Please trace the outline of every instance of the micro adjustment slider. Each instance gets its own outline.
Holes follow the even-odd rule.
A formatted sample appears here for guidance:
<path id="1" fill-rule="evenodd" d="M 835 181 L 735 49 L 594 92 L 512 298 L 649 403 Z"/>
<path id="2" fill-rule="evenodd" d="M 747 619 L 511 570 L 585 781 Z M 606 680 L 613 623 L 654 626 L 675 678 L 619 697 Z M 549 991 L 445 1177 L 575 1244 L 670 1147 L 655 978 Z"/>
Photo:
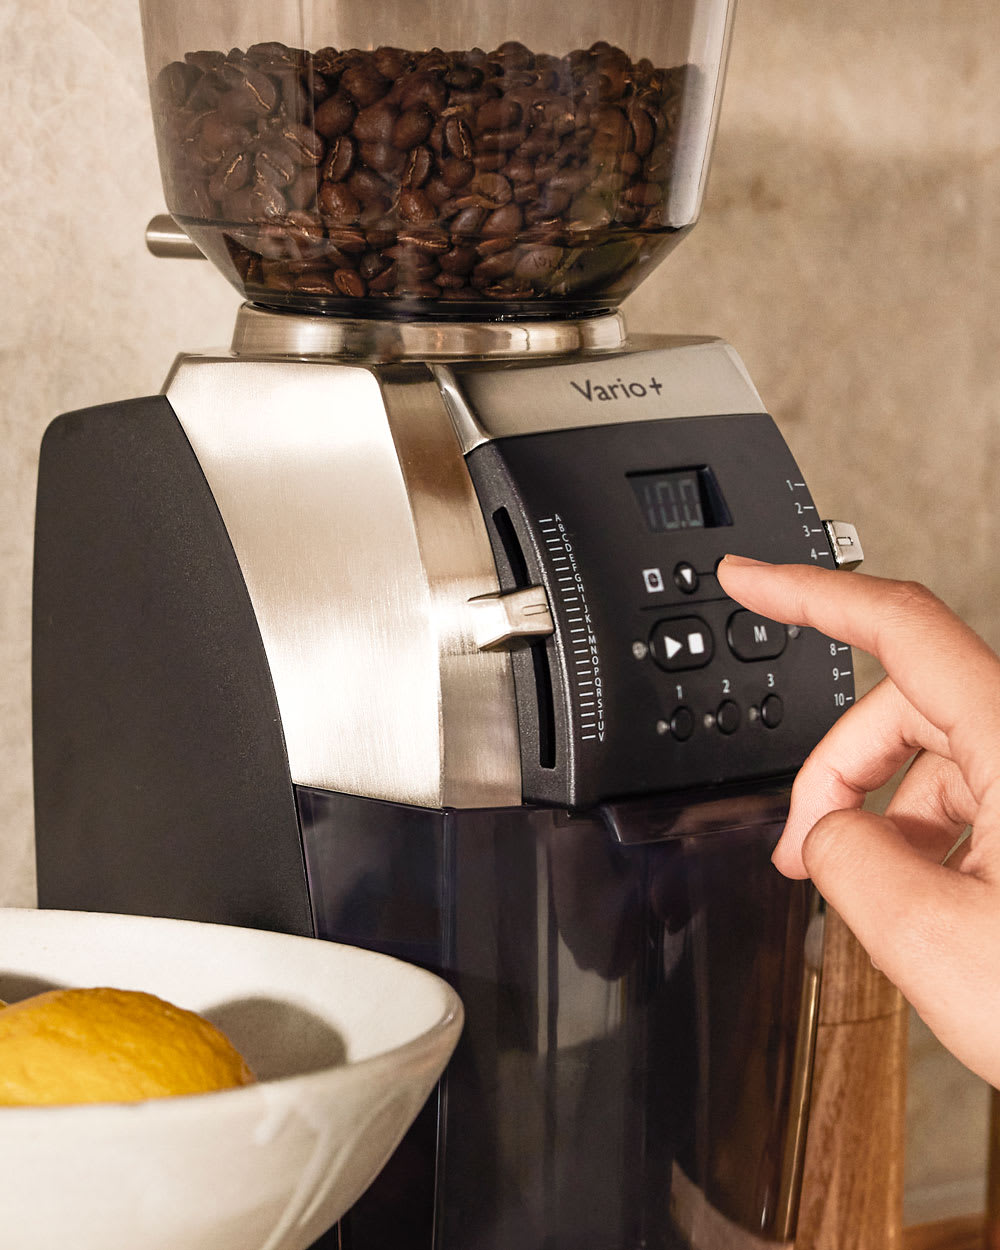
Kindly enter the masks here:
<path id="1" fill-rule="evenodd" d="M 554 624 L 544 588 L 539 585 L 510 592 L 487 595 L 468 600 L 473 613 L 473 627 L 476 646 L 480 651 L 497 650 L 508 650 L 525 645 L 554 633 Z"/>
<path id="2" fill-rule="evenodd" d="M 850 523 L 834 520 L 823 520 L 822 524 L 832 550 L 836 566 L 847 571 L 855 569 L 863 562 L 864 554 L 858 536 L 856 528 Z"/>

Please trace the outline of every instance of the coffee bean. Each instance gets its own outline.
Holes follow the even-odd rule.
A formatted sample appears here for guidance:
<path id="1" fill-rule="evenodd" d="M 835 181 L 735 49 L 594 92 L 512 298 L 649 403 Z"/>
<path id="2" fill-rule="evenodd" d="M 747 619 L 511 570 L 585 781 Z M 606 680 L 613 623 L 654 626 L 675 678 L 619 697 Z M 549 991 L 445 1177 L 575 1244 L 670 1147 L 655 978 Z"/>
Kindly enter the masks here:
<path id="1" fill-rule="evenodd" d="M 488 210 L 479 204 L 472 204 L 457 211 L 451 217 L 449 225 L 453 237 L 468 237 L 472 238 L 477 237 L 488 214 Z"/>
<path id="2" fill-rule="evenodd" d="M 563 261 L 564 249 L 560 247 L 540 245 L 528 248 L 523 252 L 514 269 L 515 276 L 533 282 L 539 282 L 547 280 Z"/>
<path id="3" fill-rule="evenodd" d="M 261 143 L 254 157 L 254 166 L 257 177 L 270 183 L 276 187 L 285 187 L 292 183 L 299 174 L 301 167 L 295 151 L 290 144 L 279 138 L 269 138 Z"/>
<path id="4" fill-rule="evenodd" d="M 467 162 L 472 157 L 472 138 L 468 123 L 456 117 L 450 117 L 444 126 L 444 135 L 445 145 L 452 156 Z"/>
<path id="5" fill-rule="evenodd" d="M 461 158 L 450 158 L 441 163 L 441 177 L 444 184 L 449 188 L 454 190 L 465 186 L 469 183 L 475 174 L 476 168 L 472 160 Z"/>
<path id="6" fill-rule="evenodd" d="M 334 284 L 340 293 L 353 299 L 363 298 L 368 291 L 365 283 L 358 273 L 351 269 L 339 268 L 334 273 Z"/>
<path id="7" fill-rule="evenodd" d="M 320 211 L 335 224 L 344 225 L 356 222 L 360 216 L 361 206 L 359 201 L 347 187 L 342 184 L 325 181 L 320 186 L 317 199 Z"/>
<path id="8" fill-rule="evenodd" d="M 476 138 L 476 151 L 480 152 L 492 150 L 507 152 L 519 147 L 527 137 L 527 131 L 523 129 L 514 128 L 505 130 L 485 131 Z"/>
<path id="9" fill-rule="evenodd" d="M 318 172 L 315 167 L 309 167 L 302 170 L 291 184 L 286 188 L 285 193 L 286 200 L 293 210 L 304 210 L 315 204 L 319 185 Z"/>
<path id="10" fill-rule="evenodd" d="M 335 182 L 340 182 L 346 179 L 352 168 L 356 155 L 357 146 L 354 139 L 347 135 L 339 135 L 330 145 L 323 167 L 322 174 L 323 178 Z"/>
<path id="11" fill-rule="evenodd" d="M 522 115 L 522 106 L 516 101 L 502 96 L 488 100 L 481 105 L 476 115 L 476 124 L 478 132 L 501 130 L 519 127 Z"/>
<path id="12" fill-rule="evenodd" d="M 326 150 L 326 146 L 322 138 L 306 125 L 292 121 L 287 121 L 280 130 L 281 136 L 295 152 L 301 165 L 318 165 L 322 160 Z"/>
<path id="13" fill-rule="evenodd" d="M 500 207 L 509 202 L 513 194 L 510 182 L 502 175 L 498 173 L 477 172 L 469 184 L 469 191 L 478 196 L 488 205 Z"/>
<path id="14" fill-rule="evenodd" d="M 512 273 L 518 261 L 518 255 L 515 249 L 508 246 L 506 249 L 482 260 L 477 264 L 472 272 L 473 280 L 480 284 L 493 282 Z"/>
<path id="15" fill-rule="evenodd" d="M 247 150 L 238 150 L 223 156 L 219 166 L 208 182 L 208 194 L 217 201 L 221 201 L 229 194 L 243 188 L 251 178 L 251 161 Z"/>
<path id="16" fill-rule="evenodd" d="M 477 254 L 475 248 L 459 246 L 453 247 L 438 258 L 439 267 L 445 273 L 458 276 L 464 276 L 471 272 L 477 262 Z"/>
<path id="17" fill-rule="evenodd" d="M 396 80 L 411 66 L 412 58 L 411 54 L 402 49 L 389 46 L 384 46 L 376 49 L 372 57 L 376 70 L 386 79 L 392 81 Z"/>
<path id="18" fill-rule="evenodd" d="M 420 145 L 413 148 L 408 157 L 404 171 L 401 177 L 401 184 L 408 188 L 417 188 L 422 187 L 429 177 L 434 167 L 434 157 L 429 148 L 424 145 Z"/>
<path id="19" fill-rule="evenodd" d="M 523 220 L 521 207 L 514 202 L 510 202 L 503 207 L 497 209 L 488 215 L 482 227 L 482 234 L 487 235 L 515 235 L 520 230 Z"/>
<path id="20" fill-rule="evenodd" d="M 318 133 L 328 139 L 344 134 L 349 131 L 353 123 L 356 111 L 354 105 L 345 95 L 339 93 L 329 96 L 315 111 L 314 126 Z"/>
<path id="21" fill-rule="evenodd" d="M 659 184 L 653 183 L 637 182 L 624 191 L 624 199 L 632 206 L 647 208 L 654 207 L 662 202 L 663 194 L 662 189 Z"/>
<path id="22" fill-rule="evenodd" d="M 379 252 L 366 252 L 361 258 L 358 264 L 358 271 L 361 277 L 367 281 L 375 278 L 392 263 Z"/>
<path id="23" fill-rule="evenodd" d="M 432 73 L 417 71 L 404 76 L 398 83 L 398 101 L 401 108 L 406 109 L 423 103 L 435 114 L 440 114 L 447 102 L 447 88 L 442 80 Z"/>
<path id="24" fill-rule="evenodd" d="M 391 133 L 391 141 L 395 147 L 408 150 L 424 143 L 430 134 L 434 124 L 434 117 L 425 105 L 417 105 L 403 111 L 395 120 Z"/>
<path id="25" fill-rule="evenodd" d="M 413 189 L 405 189 L 400 192 L 398 203 L 399 216 L 402 220 L 412 223 L 428 223 L 438 220 L 438 211 L 436 207 L 421 190 Z"/>
<path id="26" fill-rule="evenodd" d="M 347 181 L 348 188 L 358 199 L 362 204 L 366 204 L 378 198 L 388 198 L 391 192 L 390 186 L 380 174 L 373 169 L 363 165 L 352 173 Z"/>
<path id="27" fill-rule="evenodd" d="M 370 293 L 379 294 L 386 294 L 395 289 L 398 269 L 397 265 L 393 261 L 381 272 L 368 280 L 368 288 Z"/>
<path id="28" fill-rule="evenodd" d="M 331 226 L 327 231 L 327 235 L 331 242 L 336 246 L 338 250 L 346 255 L 358 255 L 366 250 L 366 235 L 359 230 L 351 227 Z"/>
<path id="29" fill-rule="evenodd" d="M 340 79 L 340 86 L 351 98 L 361 111 L 373 105 L 385 95 L 389 85 L 389 80 L 384 78 L 373 63 L 366 63 L 346 68 Z"/>
<path id="30" fill-rule="evenodd" d="M 397 115 L 396 106 L 389 100 L 382 100 L 362 109 L 354 120 L 353 134 L 360 142 L 391 143 Z"/>
<path id="31" fill-rule="evenodd" d="M 406 164 L 406 153 L 395 147 L 390 143 L 376 142 L 374 143 L 361 143 L 359 150 L 360 161 L 374 170 L 384 174 L 398 174 Z"/>

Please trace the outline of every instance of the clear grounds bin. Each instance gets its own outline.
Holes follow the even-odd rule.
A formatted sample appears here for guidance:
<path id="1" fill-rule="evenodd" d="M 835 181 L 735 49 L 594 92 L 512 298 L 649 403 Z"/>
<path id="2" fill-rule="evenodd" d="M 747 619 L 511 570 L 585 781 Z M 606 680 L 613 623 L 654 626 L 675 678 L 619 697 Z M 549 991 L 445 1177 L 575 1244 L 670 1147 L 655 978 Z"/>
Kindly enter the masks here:
<path id="1" fill-rule="evenodd" d="M 144 36 L 160 162 L 168 209 L 191 238 L 249 300 L 263 305 L 352 316 L 453 318 L 564 317 L 595 314 L 615 307 L 678 242 L 697 220 L 709 163 L 727 54 L 732 0 L 617 0 L 552 7 L 534 0 L 459 1 L 363 0 L 141 0 Z"/>

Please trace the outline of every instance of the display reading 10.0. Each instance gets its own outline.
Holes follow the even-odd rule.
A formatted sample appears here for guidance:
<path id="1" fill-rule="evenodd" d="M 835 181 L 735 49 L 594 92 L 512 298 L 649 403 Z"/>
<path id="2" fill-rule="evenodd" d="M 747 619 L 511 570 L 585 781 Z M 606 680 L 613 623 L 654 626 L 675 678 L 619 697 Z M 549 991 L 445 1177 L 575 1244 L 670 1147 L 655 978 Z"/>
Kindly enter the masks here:
<path id="1" fill-rule="evenodd" d="M 667 532 L 705 527 L 697 470 L 635 476 L 630 480 L 644 513 L 650 530 L 654 532 Z"/>

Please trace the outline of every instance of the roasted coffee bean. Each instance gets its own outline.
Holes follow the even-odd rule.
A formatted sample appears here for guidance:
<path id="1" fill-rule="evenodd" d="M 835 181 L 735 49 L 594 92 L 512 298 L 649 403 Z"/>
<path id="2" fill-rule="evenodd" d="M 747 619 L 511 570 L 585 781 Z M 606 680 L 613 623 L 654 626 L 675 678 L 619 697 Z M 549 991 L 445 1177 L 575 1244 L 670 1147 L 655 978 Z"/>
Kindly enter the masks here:
<path id="1" fill-rule="evenodd" d="M 436 256 L 449 250 L 451 246 L 449 236 L 443 229 L 436 227 L 425 228 L 401 229 L 398 234 L 397 239 L 398 246 L 411 248 L 427 256 Z"/>
<path id="2" fill-rule="evenodd" d="M 293 147 L 282 139 L 276 137 L 263 140 L 254 157 L 254 167 L 257 177 L 276 187 L 285 187 L 292 183 L 298 175 L 302 166 Z"/>
<path id="3" fill-rule="evenodd" d="M 514 202 L 511 202 L 489 214 L 482 226 L 482 233 L 487 236 L 502 235 L 516 235 L 522 226 L 523 220 L 521 207 Z"/>
<path id="4" fill-rule="evenodd" d="M 425 193 L 432 202 L 442 210 L 442 216 L 448 216 L 444 206 L 449 204 L 456 192 L 440 177 L 432 177 L 424 184 L 423 189 Z"/>
<path id="5" fill-rule="evenodd" d="M 247 185 L 251 176 L 251 161 L 247 150 L 238 150 L 224 155 L 217 169 L 210 179 L 208 185 L 208 193 L 214 200 L 221 201 L 229 194 L 240 190 Z"/>
<path id="6" fill-rule="evenodd" d="M 625 190 L 624 198 L 627 203 L 636 207 L 651 208 L 661 203 L 663 196 L 662 188 L 656 183 L 637 182 Z"/>
<path id="7" fill-rule="evenodd" d="M 155 88 L 156 98 L 165 109 L 178 109 L 183 106 L 194 84 L 200 76 L 196 66 L 183 62 L 172 62 L 163 68 L 157 77 Z"/>
<path id="8" fill-rule="evenodd" d="M 314 167 L 309 167 L 302 170 L 291 184 L 285 189 L 285 197 L 291 208 L 295 210 L 304 210 L 315 204 L 319 185 L 318 170 Z"/>
<path id="9" fill-rule="evenodd" d="M 328 139 L 344 134 L 350 130 L 355 118 L 356 110 L 353 104 L 345 95 L 339 93 L 330 96 L 315 110 L 314 127 L 321 135 Z"/>
<path id="10" fill-rule="evenodd" d="M 476 124 L 478 132 L 503 130 L 518 127 L 521 121 L 523 111 L 521 105 L 508 97 L 501 96 L 486 101 L 479 108 L 476 115 Z"/>
<path id="11" fill-rule="evenodd" d="M 335 182 L 340 182 L 345 180 L 351 171 L 356 156 L 357 146 L 354 139 L 348 135 L 341 135 L 331 142 L 322 171 L 323 178 Z"/>
<path id="12" fill-rule="evenodd" d="M 363 110 L 373 105 L 385 95 L 389 87 L 389 80 L 381 75 L 373 62 L 352 66 L 345 69 L 340 79 L 340 88 L 347 93 L 360 109 Z"/>
<path id="13" fill-rule="evenodd" d="M 478 204 L 473 204 L 455 212 L 448 224 L 453 237 L 468 237 L 473 238 L 479 235 L 483 223 L 488 215 L 488 210 Z"/>
<path id="14" fill-rule="evenodd" d="M 445 80 L 448 86 L 454 89 L 451 96 L 453 100 L 455 91 L 475 91 L 481 84 L 483 80 L 483 73 L 480 68 L 469 65 L 457 65 L 448 70 L 445 76 Z"/>
<path id="15" fill-rule="evenodd" d="M 477 152 L 482 152 L 494 150 L 506 153 L 520 146 L 527 137 L 527 130 L 517 128 L 495 131 L 487 131 L 482 133 L 477 137 L 475 147 Z"/>
<path id="16" fill-rule="evenodd" d="M 404 221 L 412 223 L 429 223 L 438 220 L 438 209 L 422 190 L 416 189 L 405 189 L 400 192 L 398 203 L 399 217 Z"/>
<path id="17" fill-rule="evenodd" d="M 411 67 L 412 55 L 404 50 L 388 46 L 377 48 L 373 54 L 373 61 L 378 72 L 387 80 L 394 81 Z"/>
<path id="18" fill-rule="evenodd" d="M 462 158 L 450 158 L 441 163 L 441 179 L 448 188 L 456 190 L 467 185 L 475 175 L 476 167 L 471 160 Z"/>
<path id="19" fill-rule="evenodd" d="M 514 276 L 532 282 L 547 281 L 562 262 L 564 255 L 564 249 L 560 247 L 538 245 L 524 250 L 514 269 Z"/>
<path id="20" fill-rule="evenodd" d="M 451 275 L 464 276 L 471 272 L 478 262 L 477 252 L 474 248 L 466 246 L 458 246 L 451 248 L 438 258 L 439 267 L 444 272 Z"/>
<path id="21" fill-rule="evenodd" d="M 365 281 L 371 280 L 381 273 L 392 263 L 379 252 L 366 252 L 361 258 L 358 264 L 358 272 Z"/>
<path id="22" fill-rule="evenodd" d="M 641 106 L 635 106 L 630 109 L 628 114 L 633 133 L 633 145 L 636 155 L 641 158 L 646 156 L 652 148 L 655 136 L 655 127 L 649 112 Z"/>
<path id="23" fill-rule="evenodd" d="M 441 79 L 432 73 L 417 71 L 403 76 L 397 85 L 399 106 L 404 110 L 423 103 L 436 115 L 441 113 L 447 102 L 447 87 Z"/>
<path id="24" fill-rule="evenodd" d="M 502 175 L 498 173 L 477 172 L 469 184 L 469 192 L 479 196 L 487 206 L 501 207 L 510 201 L 513 193 L 511 183 Z"/>
<path id="25" fill-rule="evenodd" d="M 485 173 L 498 172 L 505 168 L 509 155 L 504 151 L 495 150 L 488 152 L 476 152 L 473 158 L 473 163 L 476 170 Z"/>
<path id="26" fill-rule="evenodd" d="M 340 227 L 332 226 L 327 231 L 328 238 L 340 252 L 350 256 L 358 255 L 364 252 L 367 246 L 366 235 L 359 230 L 349 227 Z"/>
<path id="27" fill-rule="evenodd" d="M 309 127 L 304 124 L 287 120 L 280 130 L 280 135 L 293 149 L 301 165 L 319 165 L 325 155 L 326 145 L 322 138 Z"/>
<path id="28" fill-rule="evenodd" d="M 224 94 L 220 101 L 220 110 L 230 120 L 238 122 L 247 122 L 266 116 L 274 110 L 279 100 L 278 88 L 269 76 L 257 70 L 247 69 L 241 76 L 241 82 Z"/>
<path id="29" fill-rule="evenodd" d="M 340 293 L 353 299 L 363 298 L 367 292 L 366 284 L 356 271 L 346 268 L 338 268 L 334 274 L 334 284 Z"/>
<path id="30" fill-rule="evenodd" d="M 398 269 L 396 263 L 391 261 L 388 266 L 375 276 L 368 280 L 368 288 L 370 293 L 379 294 L 386 294 L 395 289 Z"/>
<path id="31" fill-rule="evenodd" d="M 391 188 L 384 178 L 377 172 L 369 167 L 362 166 L 351 174 L 346 183 L 349 189 L 364 205 L 377 198 L 389 198 Z"/>
<path id="32" fill-rule="evenodd" d="M 386 144 L 391 143 L 397 116 L 397 108 L 391 101 L 381 100 L 376 103 L 361 109 L 354 121 L 353 134 L 359 141 Z"/>
<path id="33" fill-rule="evenodd" d="M 434 167 L 434 157 L 429 148 L 424 145 L 420 145 L 413 148 L 408 157 L 404 171 L 401 177 L 401 185 L 410 189 L 422 187 L 429 177 Z"/>
<path id="34" fill-rule="evenodd" d="M 404 111 L 396 118 L 391 133 L 391 141 L 396 148 L 408 150 L 424 143 L 430 134 L 434 124 L 434 117 L 425 105 L 417 105 Z"/>
<path id="35" fill-rule="evenodd" d="M 477 264 L 472 272 L 472 278 L 475 283 L 480 284 L 492 283 L 512 273 L 518 261 L 518 252 L 512 247 L 508 246 L 505 250 L 496 253 L 482 260 Z"/>
<path id="36" fill-rule="evenodd" d="M 321 184 L 318 194 L 317 201 L 321 212 L 337 225 L 346 225 L 356 222 L 360 217 L 361 205 L 356 196 L 343 184 L 325 181 Z"/>
<path id="37" fill-rule="evenodd" d="M 445 124 L 444 131 L 445 145 L 451 156 L 460 160 L 467 161 L 471 158 L 473 150 L 470 128 L 466 122 L 456 117 L 450 117 Z"/>
<path id="38" fill-rule="evenodd" d="M 389 175 L 397 175 L 405 167 L 407 156 L 406 152 L 394 147 L 391 143 L 362 143 L 359 148 L 359 155 L 360 163 L 382 174 Z"/>

